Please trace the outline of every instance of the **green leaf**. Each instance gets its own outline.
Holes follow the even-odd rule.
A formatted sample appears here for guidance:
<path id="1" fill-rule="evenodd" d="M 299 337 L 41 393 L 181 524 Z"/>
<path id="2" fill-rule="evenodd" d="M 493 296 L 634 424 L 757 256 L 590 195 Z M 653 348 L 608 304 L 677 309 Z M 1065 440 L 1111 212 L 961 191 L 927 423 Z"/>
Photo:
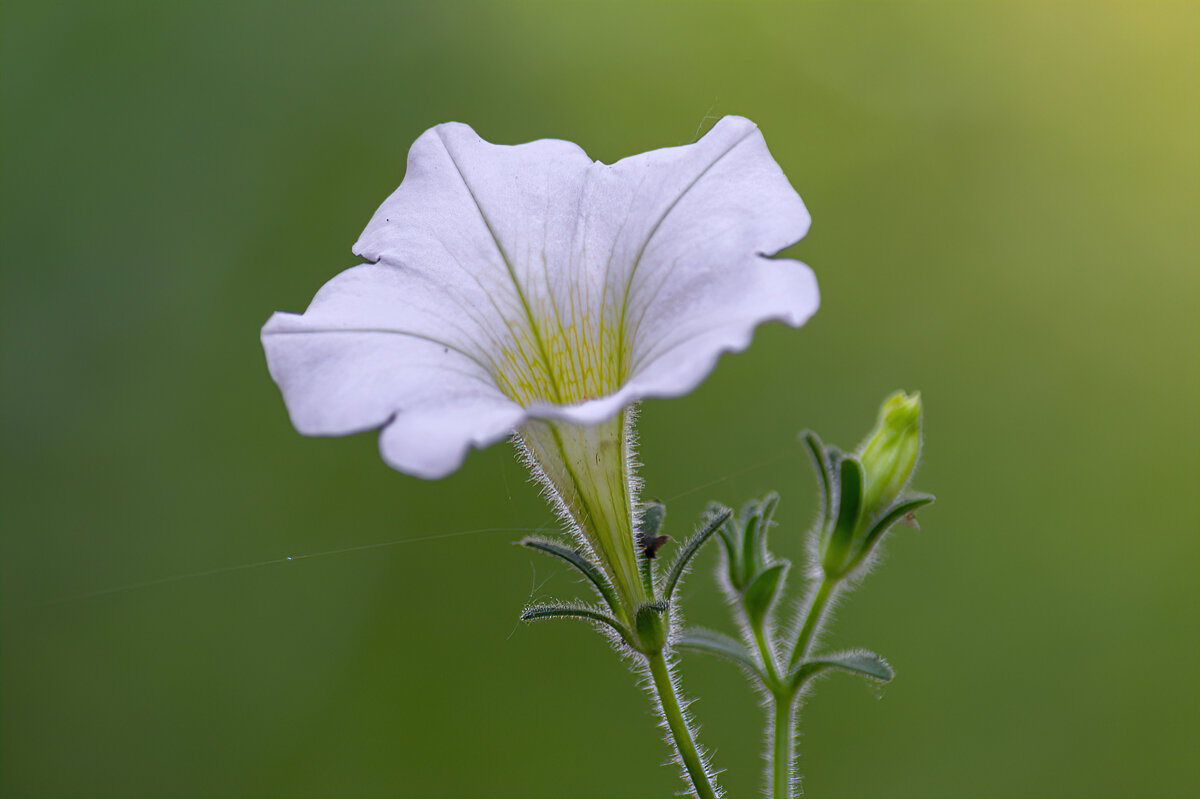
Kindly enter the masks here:
<path id="1" fill-rule="evenodd" d="M 874 524 L 866 535 L 863 550 L 864 554 L 870 550 L 878 539 L 894 524 L 909 514 L 933 502 L 936 497 L 926 494 L 917 494 L 908 496 L 892 505 Z"/>
<path id="2" fill-rule="evenodd" d="M 703 527 L 686 542 L 668 572 L 668 576 L 664 584 L 663 595 L 663 601 L 669 603 L 678 584 L 685 570 L 701 547 L 732 514 L 731 509 L 725 508 L 722 512 L 710 517 Z"/>
<path id="3" fill-rule="evenodd" d="M 739 590 L 744 586 L 741 562 L 741 553 L 737 530 L 731 514 L 718 528 L 726 556 L 726 565 L 730 584 Z M 726 508 L 719 503 L 708 503 L 705 513 L 710 515 L 722 513 Z"/>
<path id="4" fill-rule="evenodd" d="M 729 660 L 763 679 L 760 668 L 745 645 L 739 641 L 722 633 L 702 628 L 688 628 L 681 633 L 676 643 L 678 649 L 700 652 Z"/>
<path id="5" fill-rule="evenodd" d="M 858 527 L 862 509 L 861 504 L 864 475 L 861 465 L 853 457 L 845 456 L 840 459 L 839 468 L 839 505 L 835 524 L 826 544 L 822 563 L 827 574 L 836 573 L 844 573 L 846 559 L 849 554 L 855 531 Z"/>
<path id="6" fill-rule="evenodd" d="M 747 505 L 748 513 L 744 513 L 743 524 L 744 568 L 748 577 L 763 569 L 769 562 L 766 537 L 769 529 L 773 522 L 773 515 L 779 501 L 778 493 L 772 492 L 762 498 Z"/>
<path id="7" fill-rule="evenodd" d="M 761 506 L 760 531 L 764 545 L 766 541 L 766 535 L 774 524 L 774 515 L 779 503 L 779 496 L 777 492 L 771 491 L 763 497 Z"/>
<path id="8" fill-rule="evenodd" d="M 790 678 L 794 688 L 799 689 L 810 679 L 825 671 L 832 669 L 843 671 L 876 683 L 889 683 L 894 677 L 894 671 L 882 656 L 868 650 L 851 650 L 816 656 L 806 661 L 791 672 Z"/>
<path id="9" fill-rule="evenodd" d="M 619 613 L 619 602 L 613 589 L 599 567 L 576 549 L 572 549 L 556 541 L 546 538 L 531 536 L 520 540 L 520 545 L 564 560 L 578 570 L 593 586 L 613 611 Z"/>
<path id="10" fill-rule="evenodd" d="M 741 528 L 740 535 L 742 550 L 742 564 L 746 582 L 749 583 L 750 579 L 764 564 L 760 556 L 757 534 L 761 512 L 761 503 L 756 498 L 746 502 L 738 519 L 738 524 Z"/>
<path id="11" fill-rule="evenodd" d="M 528 606 L 521 613 L 521 620 L 528 622 L 552 618 L 574 618 L 607 625 L 619 633 L 623 640 L 630 641 L 631 637 L 628 630 L 614 618 L 594 607 L 576 603 L 554 603 Z"/>
<path id="12" fill-rule="evenodd" d="M 742 603 L 754 628 L 758 628 L 766 617 L 775 602 L 783 583 L 790 563 L 786 561 L 781 561 L 766 568 L 757 574 L 742 594 Z"/>
<path id="13" fill-rule="evenodd" d="M 814 431 L 805 431 L 800 435 L 809 453 L 818 482 L 818 490 L 823 521 L 823 528 L 831 525 L 833 512 L 832 503 L 832 487 L 833 479 L 830 471 L 831 467 L 828 455 L 819 436 Z"/>

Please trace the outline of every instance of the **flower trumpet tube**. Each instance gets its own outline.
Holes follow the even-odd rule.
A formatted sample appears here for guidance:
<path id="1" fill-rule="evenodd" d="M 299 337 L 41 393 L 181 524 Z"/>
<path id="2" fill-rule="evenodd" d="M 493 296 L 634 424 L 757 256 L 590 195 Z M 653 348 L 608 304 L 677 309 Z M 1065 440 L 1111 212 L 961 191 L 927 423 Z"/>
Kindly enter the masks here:
<path id="1" fill-rule="evenodd" d="M 427 130 L 412 145 L 403 182 L 376 212 L 352 250 L 366 262 L 339 273 L 321 288 L 303 314 L 276 312 L 261 330 L 267 363 L 297 430 L 308 435 L 341 435 L 378 429 L 381 457 L 402 472 L 431 480 L 457 470 L 469 450 L 513 435 L 589 561 L 594 560 L 622 625 L 632 624 L 654 593 L 639 564 L 635 534 L 637 500 L 632 451 L 631 406 L 646 398 L 684 395 L 703 381 L 722 353 L 746 348 L 758 324 L 773 319 L 798 328 L 820 304 L 815 278 L 805 264 L 772 256 L 805 236 L 810 216 L 750 120 L 727 116 L 693 144 L 645 152 L 610 164 L 594 161 L 572 142 L 545 139 L 515 146 L 488 144 L 466 125 L 451 122 Z"/>
<path id="2" fill-rule="evenodd" d="M 540 479 L 561 516 L 572 526 L 598 559 L 619 595 L 619 605 L 613 610 L 627 622 L 638 607 L 650 599 L 640 577 L 633 532 L 634 505 L 637 485 L 633 467 L 631 409 L 611 419 L 589 427 L 551 420 L 528 421 L 520 428 L 519 441 L 531 469 Z"/>

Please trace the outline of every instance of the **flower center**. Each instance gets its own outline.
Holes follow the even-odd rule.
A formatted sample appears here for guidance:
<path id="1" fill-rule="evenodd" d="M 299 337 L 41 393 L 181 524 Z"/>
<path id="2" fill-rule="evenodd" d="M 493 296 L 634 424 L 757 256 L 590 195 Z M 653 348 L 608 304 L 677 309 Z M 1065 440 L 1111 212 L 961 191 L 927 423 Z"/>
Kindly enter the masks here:
<path id="1" fill-rule="evenodd" d="M 509 397 L 524 406 L 539 402 L 569 405 L 607 395 L 617 390 L 624 381 L 627 362 L 625 338 L 617 325 L 606 319 L 601 322 L 583 314 L 573 315 L 565 319 L 553 312 L 548 316 L 531 318 L 528 324 L 512 327 L 512 340 L 493 359 L 493 375 L 499 388 Z"/>

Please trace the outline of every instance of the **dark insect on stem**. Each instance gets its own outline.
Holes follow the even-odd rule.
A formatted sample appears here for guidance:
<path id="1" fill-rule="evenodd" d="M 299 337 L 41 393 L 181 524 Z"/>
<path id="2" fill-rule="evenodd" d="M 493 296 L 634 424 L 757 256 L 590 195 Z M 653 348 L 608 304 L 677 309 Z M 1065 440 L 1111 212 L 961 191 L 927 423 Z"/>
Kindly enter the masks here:
<path id="1" fill-rule="evenodd" d="M 671 538 L 667 535 L 649 536 L 643 534 L 638 534 L 638 542 L 643 555 L 649 559 L 655 559 L 658 550 Z"/>

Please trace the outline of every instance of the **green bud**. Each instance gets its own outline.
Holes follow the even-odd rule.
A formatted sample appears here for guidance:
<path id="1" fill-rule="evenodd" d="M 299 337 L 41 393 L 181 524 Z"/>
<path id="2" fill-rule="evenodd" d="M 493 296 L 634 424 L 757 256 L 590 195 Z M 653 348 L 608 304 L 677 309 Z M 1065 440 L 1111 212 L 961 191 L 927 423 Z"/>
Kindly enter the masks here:
<path id="1" fill-rule="evenodd" d="M 859 450 L 858 459 L 864 470 L 864 481 L 862 505 L 865 516 L 871 516 L 883 510 L 894 501 L 907 484 L 914 470 L 920 448 L 921 401 L 919 391 L 910 396 L 899 390 L 882 404 L 876 426 Z"/>
<path id="2" fill-rule="evenodd" d="M 660 652 L 665 645 L 667 637 L 666 610 L 665 605 L 654 603 L 648 603 L 640 606 L 635 615 L 634 630 L 639 651 L 648 654 Z"/>

